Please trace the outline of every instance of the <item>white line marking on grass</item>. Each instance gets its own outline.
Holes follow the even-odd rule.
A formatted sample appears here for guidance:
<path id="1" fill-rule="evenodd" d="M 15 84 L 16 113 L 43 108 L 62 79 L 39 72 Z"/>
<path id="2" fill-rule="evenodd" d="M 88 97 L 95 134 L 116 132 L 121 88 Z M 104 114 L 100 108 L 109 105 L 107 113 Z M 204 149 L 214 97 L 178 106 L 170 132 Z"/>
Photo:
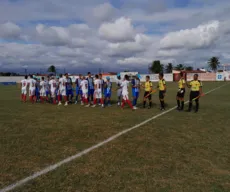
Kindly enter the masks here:
<path id="1" fill-rule="evenodd" d="M 132 130 L 142 126 L 143 125 L 161 116 L 170 112 L 175 109 L 176 109 L 177 106 L 163 112 L 148 119 L 130 128 L 124 130 L 118 133 L 99 143 L 78 153 L 63 160 L 55 164 L 49 166 L 33 174 L 6 187 L 0 190 L 0 192 L 7 192 L 16 188 L 38 177 L 54 170 L 61 166 L 70 162 L 92 151 L 93 150 L 98 148 L 112 141 L 128 132 L 132 131 Z M 225 84 L 221 86 L 211 90 L 205 93 L 206 94 L 208 94 L 228 84 Z M 187 101 L 184 103 L 188 103 L 188 101 Z"/>

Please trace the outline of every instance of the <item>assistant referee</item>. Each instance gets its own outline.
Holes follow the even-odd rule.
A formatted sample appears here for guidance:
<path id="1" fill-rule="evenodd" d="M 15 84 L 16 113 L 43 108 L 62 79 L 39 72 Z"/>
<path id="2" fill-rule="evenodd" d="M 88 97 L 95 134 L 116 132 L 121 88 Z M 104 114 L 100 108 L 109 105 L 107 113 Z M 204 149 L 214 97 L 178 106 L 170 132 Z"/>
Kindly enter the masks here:
<path id="1" fill-rule="evenodd" d="M 199 109 L 199 98 L 202 93 L 202 83 L 199 79 L 198 81 L 198 74 L 195 74 L 193 78 L 194 78 L 188 85 L 187 83 L 188 88 L 190 88 L 191 89 L 189 101 L 189 105 L 188 112 L 191 112 L 192 108 L 192 103 L 194 99 L 196 103 L 196 105 L 195 112 L 197 113 Z"/>

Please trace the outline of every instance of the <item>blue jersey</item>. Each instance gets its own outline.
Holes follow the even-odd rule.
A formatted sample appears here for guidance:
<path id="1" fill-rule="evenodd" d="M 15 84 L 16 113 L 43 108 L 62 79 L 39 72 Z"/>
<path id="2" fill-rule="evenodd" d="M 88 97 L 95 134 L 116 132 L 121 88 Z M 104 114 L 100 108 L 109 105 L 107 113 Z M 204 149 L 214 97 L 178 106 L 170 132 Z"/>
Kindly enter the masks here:
<path id="1" fill-rule="evenodd" d="M 103 94 L 104 88 L 105 81 L 102 79 L 101 80 L 101 86 L 102 84 L 101 89 Z"/>
<path id="2" fill-rule="evenodd" d="M 131 81 L 132 85 L 132 91 L 135 92 L 139 92 L 140 80 L 138 79 L 132 79 L 132 83 Z M 135 86 L 135 87 L 134 88 L 134 86 Z"/>
<path id="3" fill-rule="evenodd" d="M 104 89 L 105 94 L 107 94 L 111 93 L 112 89 L 112 83 L 110 82 L 105 82 L 105 91 Z"/>
<path id="4" fill-rule="evenodd" d="M 89 77 L 87 78 L 89 89 L 92 89 L 90 90 L 94 89 L 94 81 L 92 77 Z"/>
<path id="5" fill-rule="evenodd" d="M 70 78 L 67 79 L 66 88 L 68 90 L 72 90 L 72 79 Z"/>
<path id="6" fill-rule="evenodd" d="M 78 80 L 77 78 L 75 82 L 76 86 L 76 89 L 81 89 L 80 85 L 82 80 L 83 79 L 78 78 Z"/>

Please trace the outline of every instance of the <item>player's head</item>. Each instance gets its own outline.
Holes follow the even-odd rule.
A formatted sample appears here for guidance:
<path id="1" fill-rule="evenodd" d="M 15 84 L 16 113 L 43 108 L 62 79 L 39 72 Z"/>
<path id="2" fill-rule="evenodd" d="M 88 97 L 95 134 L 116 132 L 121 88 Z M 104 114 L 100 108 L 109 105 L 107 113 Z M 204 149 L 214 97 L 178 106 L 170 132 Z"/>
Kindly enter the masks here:
<path id="1" fill-rule="evenodd" d="M 146 76 L 146 81 L 149 81 L 150 80 L 150 76 Z"/>
<path id="2" fill-rule="evenodd" d="M 198 80 L 198 74 L 194 74 L 194 80 Z"/>
<path id="3" fill-rule="evenodd" d="M 98 79 L 99 77 L 98 73 L 97 75 L 96 73 L 95 78 Z"/>
<path id="4" fill-rule="evenodd" d="M 141 78 L 140 74 L 137 74 L 136 77 L 136 79 L 140 80 L 139 79 Z"/>
<path id="5" fill-rule="evenodd" d="M 128 81 L 129 80 L 129 76 L 127 75 L 126 75 L 123 77 L 125 78 L 123 79 Z"/>
<path id="6" fill-rule="evenodd" d="M 110 77 L 108 75 L 106 78 L 107 81 L 110 81 Z"/>
<path id="7" fill-rule="evenodd" d="M 183 72 L 180 72 L 180 77 L 183 77 Z"/>
<path id="8" fill-rule="evenodd" d="M 102 74 L 99 74 L 99 78 L 101 79 L 102 78 Z"/>
<path id="9" fill-rule="evenodd" d="M 44 81 L 44 77 L 40 78 L 43 80 L 41 81 Z"/>
<path id="10" fill-rule="evenodd" d="M 33 79 L 33 75 L 30 75 L 30 78 Z"/>
<path id="11" fill-rule="evenodd" d="M 82 79 L 85 80 L 87 78 L 84 76 L 82 76 Z"/>
<path id="12" fill-rule="evenodd" d="M 61 74 L 58 76 L 61 78 L 64 76 Z"/>
<path id="13" fill-rule="evenodd" d="M 29 76 L 25 75 L 25 79 L 28 79 L 28 77 Z"/>
<path id="14" fill-rule="evenodd" d="M 120 81 L 121 77 L 119 72 L 117 75 L 117 79 L 119 79 Z"/>
<path id="15" fill-rule="evenodd" d="M 88 72 L 88 77 L 91 77 L 91 72 Z"/>
<path id="16" fill-rule="evenodd" d="M 160 73 L 159 74 L 159 79 L 163 79 L 164 75 L 162 72 Z"/>
<path id="17" fill-rule="evenodd" d="M 68 73 L 65 73 L 65 77 L 68 78 Z"/>

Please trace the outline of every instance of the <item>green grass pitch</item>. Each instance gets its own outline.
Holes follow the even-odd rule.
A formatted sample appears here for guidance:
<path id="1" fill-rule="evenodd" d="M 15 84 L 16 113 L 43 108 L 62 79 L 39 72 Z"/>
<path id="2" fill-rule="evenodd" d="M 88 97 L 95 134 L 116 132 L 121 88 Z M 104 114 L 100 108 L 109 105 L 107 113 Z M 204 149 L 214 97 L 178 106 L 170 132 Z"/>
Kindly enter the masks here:
<path id="1" fill-rule="evenodd" d="M 227 85 L 205 96 L 200 99 L 200 110 L 198 114 L 172 111 L 157 118 L 152 121 L 77 159 L 47 174 L 41 176 L 12 191 L 21 192 L 56 192 L 60 191 L 67 192 L 198 192 L 230 192 L 230 84 L 223 82 L 203 82 L 204 93 L 225 84 Z M 127 106 L 123 111 L 114 104 L 109 108 L 86 108 L 79 105 L 72 105 L 59 107 L 49 104 L 25 104 L 20 102 L 20 90 L 15 86 L 0 86 L 0 189 L 26 177 L 48 166 L 66 158 L 102 141 L 113 135 L 160 113 L 158 95 L 153 94 L 153 109 L 139 109 L 133 112 Z M 176 106 L 176 99 L 177 83 L 168 83 L 166 97 L 166 110 Z M 142 96 L 139 97 L 139 104 L 141 107 Z M 184 98 L 188 99 L 188 89 Z M 117 98 L 114 93 L 113 101 Z"/>

